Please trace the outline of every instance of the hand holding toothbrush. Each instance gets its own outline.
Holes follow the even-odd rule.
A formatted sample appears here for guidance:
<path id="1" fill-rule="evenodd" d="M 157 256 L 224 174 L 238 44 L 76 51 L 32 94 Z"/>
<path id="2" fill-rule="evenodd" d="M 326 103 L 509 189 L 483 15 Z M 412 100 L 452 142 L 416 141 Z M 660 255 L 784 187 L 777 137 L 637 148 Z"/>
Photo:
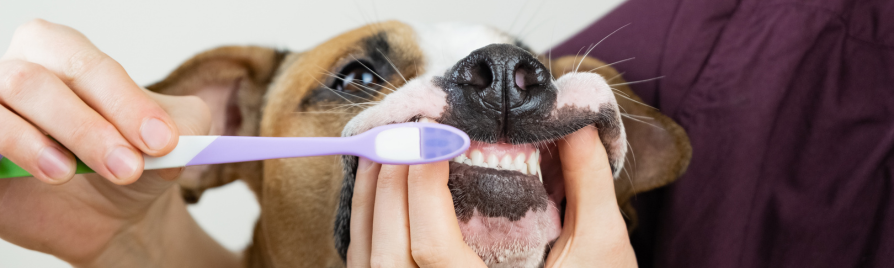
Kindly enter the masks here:
<path id="1" fill-rule="evenodd" d="M 172 169 L 143 172 L 142 154 L 164 156 L 178 144 L 177 135 L 206 135 L 209 129 L 210 115 L 204 103 L 196 97 L 176 97 L 154 94 L 139 88 L 118 63 L 99 50 L 85 37 L 74 29 L 40 20 L 34 20 L 18 28 L 7 51 L 0 59 L 0 154 L 34 174 L 34 178 L 0 179 L 0 238 L 23 247 L 51 254 L 78 267 L 141 267 L 152 250 L 170 250 L 167 255 L 168 267 L 233 267 L 238 264 L 237 256 L 216 243 L 192 220 L 173 181 L 181 169 Z M 100 174 L 79 175 L 74 181 L 75 155 Z"/>

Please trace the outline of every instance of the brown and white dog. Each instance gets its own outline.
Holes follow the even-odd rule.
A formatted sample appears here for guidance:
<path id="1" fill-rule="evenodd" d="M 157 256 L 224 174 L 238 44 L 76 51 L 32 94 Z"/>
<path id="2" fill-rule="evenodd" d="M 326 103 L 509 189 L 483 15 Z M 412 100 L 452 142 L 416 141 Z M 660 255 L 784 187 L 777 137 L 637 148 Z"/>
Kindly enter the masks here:
<path id="1" fill-rule="evenodd" d="M 565 188 L 554 141 L 590 124 L 596 126 L 607 151 L 614 176 L 618 201 L 631 227 L 637 220 L 628 201 L 632 195 L 670 183 L 685 171 L 691 154 L 687 136 L 678 125 L 652 108 L 639 104 L 637 96 L 624 84 L 616 70 L 592 58 L 568 57 L 552 60 L 535 54 L 517 39 L 490 27 L 455 23 L 431 25 L 418 25 L 392 21 L 372 24 L 342 34 L 306 52 L 291 52 L 259 47 L 223 47 L 204 52 L 187 61 L 164 80 L 147 88 L 164 94 L 201 96 L 210 106 L 214 115 L 213 134 L 226 135 L 297 136 L 351 136 L 380 125 L 427 119 L 465 130 L 474 141 L 470 150 L 450 163 L 450 188 L 465 241 L 492 267 L 539 267 L 561 230 Z M 348 246 L 351 203 L 357 158 L 330 156 L 273 160 L 213 166 L 189 170 L 182 176 L 180 186 L 187 201 L 195 202 L 205 190 L 242 178 L 256 194 L 262 211 L 254 232 L 253 242 L 244 255 L 246 267 L 341 267 Z M 617 83 L 613 91 L 606 79 Z"/>

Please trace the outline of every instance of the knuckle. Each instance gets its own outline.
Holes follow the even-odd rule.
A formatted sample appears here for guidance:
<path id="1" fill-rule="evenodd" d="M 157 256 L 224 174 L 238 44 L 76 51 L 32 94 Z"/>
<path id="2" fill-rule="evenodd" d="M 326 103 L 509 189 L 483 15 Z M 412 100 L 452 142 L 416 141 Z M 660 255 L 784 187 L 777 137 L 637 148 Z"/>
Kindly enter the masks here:
<path id="1" fill-rule="evenodd" d="M 398 267 L 398 265 L 396 261 L 390 256 L 375 254 L 377 255 L 372 255 L 370 258 L 370 267 L 373 268 L 385 268 Z"/>
<path id="2" fill-rule="evenodd" d="M 115 133 L 118 131 L 110 124 L 101 120 L 84 120 L 86 121 L 77 122 L 72 129 L 67 130 L 67 137 L 71 137 L 71 141 L 74 141 L 78 143 L 92 144 L 99 138 L 105 145 L 113 141 L 114 137 L 109 137 L 108 133 Z"/>
<path id="3" fill-rule="evenodd" d="M 91 49 L 81 49 L 70 56 L 68 63 L 64 69 L 64 76 L 70 81 L 83 76 L 91 70 L 96 68 L 96 67 L 114 62 L 114 61 L 105 54 L 100 51 Z"/>
<path id="4" fill-rule="evenodd" d="M 39 18 L 35 18 L 30 20 L 19 26 L 16 30 L 16 34 L 22 34 L 37 33 L 45 31 L 49 29 L 54 26 L 54 24 L 45 20 Z"/>
<path id="5" fill-rule="evenodd" d="M 7 155 L 13 152 L 11 150 L 17 146 L 14 145 L 20 144 L 24 144 L 23 142 L 25 138 L 25 131 L 23 131 L 16 126 L 12 126 L 11 128 L 5 128 L 3 132 L 0 135 L 0 153 Z"/>
<path id="6" fill-rule="evenodd" d="M 28 88 L 27 85 L 40 77 L 46 71 L 40 65 L 23 61 L 14 61 L 11 65 L 2 75 L 4 80 L 3 86 L 0 90 L 5 99 L 10 100 L 18 98 L 18 96 Z"/>
<path id="7" fill-rule="evenodd" d="M 438 248 L 427 245 L 411 245 L 411 253 L 413 258 L 418 265 L 423 266 L 439 266 L 442 264 L 446 263 L 447 259 L 440 253 L 445 251 Z"/>

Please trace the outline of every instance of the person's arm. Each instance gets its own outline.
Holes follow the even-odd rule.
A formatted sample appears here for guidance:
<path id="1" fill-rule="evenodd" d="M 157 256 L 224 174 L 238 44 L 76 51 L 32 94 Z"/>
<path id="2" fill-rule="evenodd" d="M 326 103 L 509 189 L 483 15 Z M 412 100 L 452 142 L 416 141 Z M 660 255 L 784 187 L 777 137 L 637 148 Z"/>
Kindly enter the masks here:
<path id="1" fill-rule="evenodd" d="M 146 267 L 217 267 L 224 268 L 240 266 L 239 255 L 224 248 L 210 237 L 194 220 L 188 212 L 177 187 L 171 187 L 149 208 L 144 218 L 121 230 L 108 244 L 96 260 L 90 263 L 78 264 L 72 264 L 78 267 L 131 267 L 135 268 Z"/>

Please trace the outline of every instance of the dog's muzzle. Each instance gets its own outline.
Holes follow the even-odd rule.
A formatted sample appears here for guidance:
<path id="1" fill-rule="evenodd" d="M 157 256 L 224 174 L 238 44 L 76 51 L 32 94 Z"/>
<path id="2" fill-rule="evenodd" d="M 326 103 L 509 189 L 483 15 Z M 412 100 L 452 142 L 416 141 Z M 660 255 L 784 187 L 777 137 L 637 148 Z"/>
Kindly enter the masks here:
<path id="1" fill-rule="evenodd" d="M 516 144 L 530 142 L 537 137 L 530 137 L 528 129 L 520 126 L 531 126 L 531 120 L 545 120 L 554 107 L 556 100 L 557 90 L 546 67 L 528 52 L 516 46 L 507 44 L 492 44 L 472 52 L 449 70 L 437 82 L 447 93 L 448 110 L 442 119 L 443 123 L 460 127 L 474 139 L 488 143 L 501 142 Z"/>

